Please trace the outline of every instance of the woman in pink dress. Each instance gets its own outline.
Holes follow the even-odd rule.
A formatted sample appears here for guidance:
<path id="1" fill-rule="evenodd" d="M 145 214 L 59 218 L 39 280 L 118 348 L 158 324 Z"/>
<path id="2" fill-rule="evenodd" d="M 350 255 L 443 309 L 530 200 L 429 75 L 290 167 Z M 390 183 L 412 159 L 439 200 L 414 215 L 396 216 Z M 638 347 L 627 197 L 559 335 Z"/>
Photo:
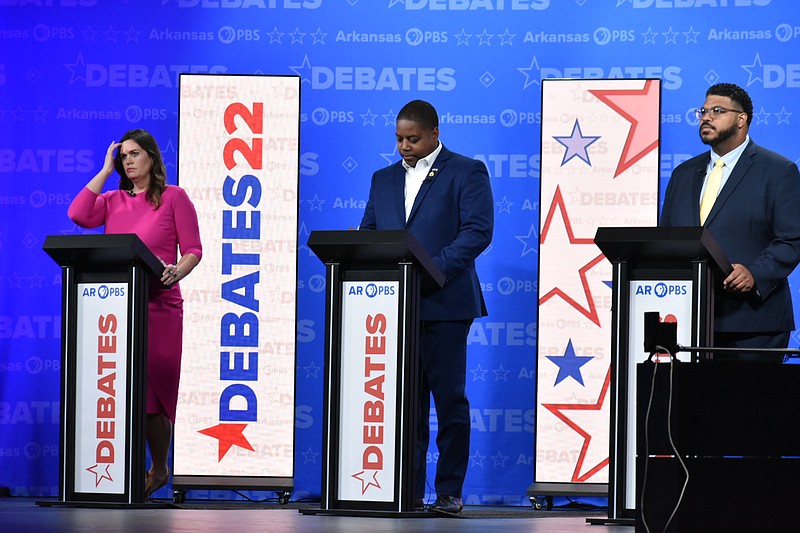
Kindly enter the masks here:
<path id="1" fill-rule="evenodd" d="M 176 411 L 182 347 L 183 301 L 178 281 L 191 273 L 200 260 L 202 252 L 196 211 L 186 192 L 177 186 L 166 185 L 166 174 L 160 150 L 154 138 L 146 130 L 128 131 L 119 142 L 112 142 L 107 150 L 103 167 L 77 196 L 69 207 L 68 215 L 79 226 L 89 228 L 104 226 L 105 233 L 135 233 L 165 265 L 160 282 L 151 284 L 148 311 L 147 425 L 146 434 L 152 462 L 146 476 L 145 492 L 147 497 L 167 483 L 169 479 L 168 457 Z M 119 175 L 119 189 L 101 193 L 106 181 L 115 169 Z"/>

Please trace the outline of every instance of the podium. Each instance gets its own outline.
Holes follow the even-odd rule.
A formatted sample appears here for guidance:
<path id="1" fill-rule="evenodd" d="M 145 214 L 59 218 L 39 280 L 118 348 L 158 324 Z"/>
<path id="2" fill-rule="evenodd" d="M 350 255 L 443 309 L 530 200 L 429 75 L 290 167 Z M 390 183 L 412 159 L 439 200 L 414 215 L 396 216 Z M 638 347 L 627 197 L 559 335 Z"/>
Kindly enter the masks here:
<path id="1" fill-rule="evenodd" d="M 595 242 L 612 265 L 613 275 L 611 351 L 611 394 L 609 476 L 608 490 L 609 502 L 608 522 L 633 523 L 636 508 L 635 475 L 636 431 L 636 363 L 645 361 L 649 355 L 644 350 L 644 313 L 658 311 L 662 321 L 677 321 L 678 339 L 681 344 L 692 346 L 712 346 L 713 335 L 714 283 L 724 278 L 733 268 L 710 233 L 702 227 L 601 227 L 596 231 Z"/>
<path id="2" fill-rule="evenodd" d="M 62 332 L 59 500 L 55 505 L 66 504 L 76 506 L 107 507 L 144 505 L 146 405 L 147 333 L 149 278 L 159 279 L 164 266 L 134 234 L 88 234 L 46 237 L 43 250 L 62 267 Z M 40 505 L 54 505 L 47 502 L 36 502 Z"/>
<path id="3" fill-rule="evenodd" d="M 319 512 L 331 514 L 402 517 L 431 514 L 414 512 L 415 486 L 414 458 L 418 419 L 418 343 L 420 292 L 444 285 L 444 276 L 412 234 L 402 230 L 352 231 L 312 231 L 307 246 L 326 264 L 325 374 L 321 503 Z"/>
<path id="4" fill-rule="evenodd" d="M 671 374 L 667 364 L 641 363 L 637 365 L 639 386 L 638 393 L 637 483 L 641 506 L 637 506 L 636 531 L 646 531 L 643 515 L 650 532 L 663 531 L 674 509 L 680 504 L 666 531 L 672 533 L 706 531 L 798 531 L 798 517 L 790 502 L 800 499 L 800 414 L 797 385 L 800 380 L 800 365 L 739 361 L 705 361 L 698 364 L 675 363 Z M 689 472 L 688 482 L 681 499 L 686 475 L 669 441 L 667 423 L 671 423 L 673 442 Z M 644 426 L 650 403 L 649 424 Z"/>

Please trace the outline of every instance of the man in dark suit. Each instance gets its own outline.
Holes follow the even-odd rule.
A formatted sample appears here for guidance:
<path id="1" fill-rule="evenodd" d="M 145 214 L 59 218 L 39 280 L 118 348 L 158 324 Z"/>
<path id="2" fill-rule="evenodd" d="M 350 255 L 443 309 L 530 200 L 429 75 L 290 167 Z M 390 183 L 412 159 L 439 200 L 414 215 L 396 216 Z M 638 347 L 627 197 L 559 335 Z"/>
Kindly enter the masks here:
<path id="1" fill-rule="evenodd" d="M 794 325 L 792 302 L 787 278 L 800 260 L 800 174 L 796 165 L 785 157 L 757 145 L 749 138 L 748 131 L 752 118 L 753 103 L 745 90 L 733 84 L 721 83 L 708 88 L 702 110 L 697 110 L 701 141 L 711 147 L 711 151 L 692 158 L 675 168 L 668 186 L 660 220 L 660 226 L 706 226 L 731 262 L 734 270 L 715 290 L 714 345 L 720 347 L 745 348 L 786 348 Z M 783 353 L 767 354 L 740 352 L 736 354 L 715 353 L 714 358 L 783 361 Z"/>
<path id="2" fill-rule="evenodd" d="M 470 428 L 469 404 L 466 395 L 466 340 L 473 319 L 487 314 L 474 262 L 491 242 L 493 227 L 493 200 L 487 169 L 482 162 L 451 152 L 439 141 L 438 114 L 432 105 L 419 99 L 405 105 L 398 114 L 396 124 L 396 141 L 402 160 L 375 172 L 372 179 L 368 202 L 360 226 L 361 230 L 387 230 L 406 229 L 419 241 L 445 276 L 445 285 L 440 289 L 422 294 L 420 334 L 420 421 L 414 463 L 417 479 L 415 499 L 418 507 L 424 504 L 429 426 L 430 398 L 433 394 L 438 422 L 437 446 L 439 451 L 435 482 L 437 498 L 431 509 L 443 514 L 458 514 L 462 509 L 462 488 L 468 464 Z"/>

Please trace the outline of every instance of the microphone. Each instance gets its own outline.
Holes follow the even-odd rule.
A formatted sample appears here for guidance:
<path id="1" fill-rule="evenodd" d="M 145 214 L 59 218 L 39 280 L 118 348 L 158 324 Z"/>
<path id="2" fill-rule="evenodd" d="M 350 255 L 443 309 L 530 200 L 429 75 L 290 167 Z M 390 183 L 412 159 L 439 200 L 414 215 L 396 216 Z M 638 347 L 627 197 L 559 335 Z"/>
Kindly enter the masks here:
<path id="1" fill-rule="evenodd" d="M 126 193 L 131 197 L 135 197 L 136 195 L 136 193 L 132 190 L 126 190 Z"/>

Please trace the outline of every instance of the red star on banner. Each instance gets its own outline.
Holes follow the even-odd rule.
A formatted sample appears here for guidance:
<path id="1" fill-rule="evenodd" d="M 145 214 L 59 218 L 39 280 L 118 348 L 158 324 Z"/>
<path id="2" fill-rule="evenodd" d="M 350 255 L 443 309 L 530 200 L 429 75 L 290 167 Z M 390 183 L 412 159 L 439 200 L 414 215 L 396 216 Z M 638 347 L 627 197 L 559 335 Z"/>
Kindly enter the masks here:
<path id="1" fill-rule="evenodd" d="M 221 423 L 215 426 L 201 430 L 198 432 L 212 437 L 218 439 L 219 445 L 218 462 L 220 462 L 232 446 L 238 446 L 251 451 L 255 451 L 243 433 L 248 424 Z"/>
<path id="2" fill-rule="evenodd" d="M 560 189 L 557 187 L 540 236 L 540 244 L 545 244 L 557 207 L 561 216 L 568 240 L 568 244 L 563 244 L 567 252 L 560 257 L 565 260 L 569 259 L 578 260 L 582 264 L 581 253 L 585 259 L 586 255 L 583 250 L 594 258 L 577 270 L 578 272 L 581 286 L 571 288 L 583 291 L 583 296 L 586 300 L 587 306 L 580 305 L 576 299 L 570 296 L 567 291 L 562 289 L 564 278 L 561 272 L 572 272 L 573 270 L 561 263 L 552 266 L 558 270 L 547 277 L 542 275 L 542 279 L 549 279 L 561 280 L 558 285 L 548 291 L 539 300 L 540 306 L 555 296 L 559 296 L 578 311 L 598 326 L 601 326 L 600 321 L 587 279 L 587 272 L 605 258 L 603 254 L 593 255 L 598 251 L 594 242 L 593 238 L 575 238 Z M 578 249 L 574 245 L 591 245 L 589 249 Z M 540 268 L 548 268 L 547 265 L 540 265 Z"/>
<path id="3" fill-rule="evenodd" d="M 91 467 L 87 468 L 86 470 L 92 473 L 96 476 L 96 487 L 98 487 L 100 483 L 103 479 L 107 479 L 111 482 L 114 482 L 109 472 L 110 464 L 105 466 L 105 473 L 97 471 L 98 465 L 96 464 Z"/>
<path id="4" fill-rule="evenodd" d="M 631 124 L 631 128 L 626 139 L 614 177 L 614 179 L 659 145 L 659 129 L 660 115 L 652 111 L 660 109 L 660 96 L 657 83 L 653 80 L 647 80 L 642 90 L 590 90 L 589 92 L 613 109 Z"/>
<path id="5" fill-rule="evenodd" d="M 361 481 L 362 485 L 362 496 L 370 486 L 374 486 L 380 490 L 382 488 L 377 480 L 377 471 L 373 471 L 372 481 L 363 478 L 365 471 L 362 471 L 350 476 Z"/>
<path id="6" fill-rule="evenodd" d="M 579 454 L 572 477 L 571 482 L 585 482 L 609 464 L 609 451 L 607 441 L 598 442 L 574 419 L 583 418 L 583 425 L 590 425 L 607 430 L 607 426 L 609 417 L 608 408 L 605 401 L 610 384 L 610 368 L 609 368 L 598 398 L 594 404 L 541 404 L 550 412 L 583 437 L 584 441 Z M 572 418 L 565 415 L 563 411 L 574 411 Z M 585 462 L 592 466 L 586 469 L 583 468 Z"/>

